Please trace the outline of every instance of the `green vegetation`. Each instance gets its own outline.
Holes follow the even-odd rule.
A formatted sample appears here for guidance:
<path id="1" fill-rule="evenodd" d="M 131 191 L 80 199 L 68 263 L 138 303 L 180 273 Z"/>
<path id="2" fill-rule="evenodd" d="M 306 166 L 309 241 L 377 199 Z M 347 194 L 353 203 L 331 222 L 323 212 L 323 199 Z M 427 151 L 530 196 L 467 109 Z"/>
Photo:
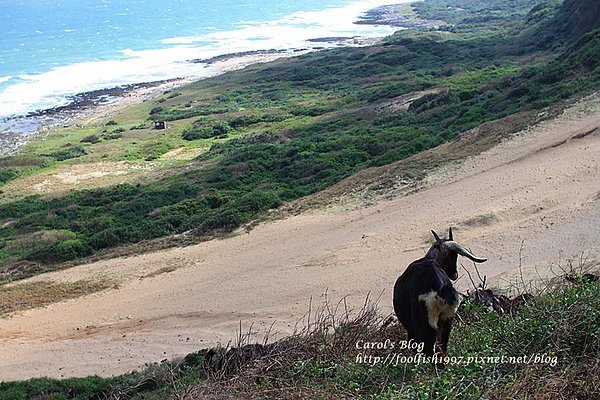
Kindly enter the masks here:
<path id="1" fill-rule="evenodd" d="M 183 139 L 190 141 L 200 139 L 207 139 L 215 137 L 220 139 L 226 138 L 233 129 L 230 124 L 224 121 L 220 121 L 213 124 L 209 127 L 205 127 L 205 121 L 199 120 L 192 124 L 192 128 L 184 130 L 182 134 Z"/>
<path id="2" fill-rule="evenodd" d="M 476 0 L 430 0 L 414 3 L 413 6 L 420 18 L 430 20 L 442 20 L 448 24 L 441 28 L 456 32 L 473 32 L 483 29 L 489 29 L 490 25 L 495 28 L 519 27 L 523 18 L 528 15 L 529 11 L 541 2 L 534 0 L 520 0 L 488 1 L 484 2 Z"/>
<path id="3" fill-rule="evenodd" d="M 0 400 L 13 400 L 39 398 L 92 400 L 97 399 L 214 398 L 272 398 L 449 399 L 481 398 L 592 399 L 598 392 L 600 341 L 599 331 L 600 313 L 599 283 L 582 280 L 578 283 L 551 289 L 502 315 L 497 314 L 478 304 L 471 297 L 462 305 L 450 340 L 449 353 L 450 361 L 442 371 L 427 363 L 415 363 L 415 350 L 401 349 L 399 345 L 408 339 L 394 318 L 381 318 L 374 303 L 369 303 L 354 316 L 332 314 L 335 306 L 326 304 L 314 313 L 313 323 L 302 334 L 267 345 L 243 343 L 227 352 L 223 349 L 203 350 L 189 355 L 182 360 L 146 366 L 144 371 L 107 379 L 95 377 L 63 380 L 35 379 L 24 382 L 0 383 Z M 365 343 L 389 343 L 385 348 L 365 348 Z"/>
<path id="4" fill-rule="evenodd" d="M 595 361 L 600 354 L 600 343 L 597 326 L 600 316 L 599 283 L 589 283 L 548 291 L 525 305 L 502 316 L 470 301 L 463 305 L 459 313 L 461 317 L 451 336 L 449 355 L 452 359 L 443 371 L 436 371 L 427 363 L 418 364 L 408 361 L 395 363 L 394 355 L 410 357 L 415 355 L 414 351 L 399 349 L 397 344 L 407 339 L 393 319 L 379 322 L 372 310 L 363 311 L 356 319 L 331 326 L 331 316 L 326 313 L 309 335 L 289 344 L 292 349 L 276 349 L 274 355 L 237 372 L 240 383 L 227 388 L 234 397 L 244 398 L 245 393 L 276 393 L 281 397 L 322 398 L 342 397 L 365 399 L 404 399 L 527 398 L 546 399 L 592 398 L 598 389 L 597 377 L 599 365 Z M 396 348 L 365 349 L 364 343 L 385 343 L 396 342 Z M 375 357 L 379 357 L 379 363 L 375 363 Z"/>
<path id="5" fill-rule="evenodd" d="M 530 14 L 529 23 L 533 23 L 535 31 L 533 37 L 537 39 L 537 43 L 531 43 L 539 48 L 557 47 L 563 44 L 571 44 L 575 42 L 586 33 L 600 28 L 600 20 L 598 16 L 600 13 L 600 3 L 594 0 L 566 0 L 563 2 L 556 0 L 540 3 Z M 548 15 L 552 15 L 552 18 L 544 18 Z M 539 25 L 534 23 L 540 21 Z"/>
<path id="6" fill-rule="evenodd" d="M 0 189 L 3 184 L 22 176 L 24 176 L 35 171 L 43 170 L 44 169 L 51 165 L 52 161 L 47 157 L 30 155 L 15 155 L 8 157 L 0 157 Z"/>
<path id="7" fill-rule="evenodd" d="M 152 181 L 126 183 L 110 187 L 77 191 L 58 196 L 30 196 L 0 203 L 0 263 L 10 266 L 21 262 L 51 264 L 84 257 L 104 249 L 185 232 L 201 236 L 227 232 L 284 203 L 322 190 L 362 169 L 391 163 L 448 141 L 473 127 L 519 112 L 543 108 L 580 93 L 597 89 L 600 83 L 600 31 L 591 31 L 569 46 L 546 51 L 533 50 L 524 37 L 534 42 L 549 18 L 559 18 L 560 11 L 528 13 L 534 2 L 527 0 L 476 2 L 462 2 L 460 11 L 452 1 L 419 2 L 416 9 L 422 16 L 451 21 L 452 31 L 402 30 L 375 46 L 331 50 L 255 66 L 193 84 L 136 107 L 97 127 L 70 128 L 46 141 L 33 142 L 19 156 L 0 159 L 0 182 L 11 182 L 23 176 L 73 163 L 125 161 L 135 166 L 147 161 L 167 170 Z M 172 149 L 203 149 L 193 162 L 163 160 Z M 55 230 L 70 231 L 73 235 L 44 241 L 35 239 Z M 393 111 L 407 96 L 420 97 L 407 108 Z M 169 128 L 161 131 L 150 129 L 154 121 L 169 121 Z M 475 24 L 463 16 L 476 14 L 488 17 Z M 533 18 L 540 21 L 520 29 Z"/>
<path id="8" fill-rule="evenodd" d="M 204 355 L 208 351 L 202 351 L 187 356 L 181 362 L 150 365 L 142 372 L 134 372 L 130 374 L 111 378 L 92 377 L 57 380 L 44 378 L 31 380 L 24 382 L 12 382 L 0 383 L 0 400 L 16 400 L 45 399 L 60 400 L 137 399 L 151 400 L 166 399 L 175 392 L 204 380 L 207 376 L 203 366 Z"/>
<path id="9" fill-rule="evenodd" d="M 73 146 L 53 152 L 49 156 L 53 158 L 57 161 L 62 161 L 74 158 L 80 157 L 88 153 L 87 149 L 79 146 Z"/>

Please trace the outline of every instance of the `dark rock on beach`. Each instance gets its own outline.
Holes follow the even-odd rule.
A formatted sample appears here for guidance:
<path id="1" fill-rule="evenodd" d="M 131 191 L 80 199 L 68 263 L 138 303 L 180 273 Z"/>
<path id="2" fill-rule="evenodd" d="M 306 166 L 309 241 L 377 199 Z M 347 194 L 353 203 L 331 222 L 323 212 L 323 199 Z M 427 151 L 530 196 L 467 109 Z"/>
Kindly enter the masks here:
<path id="1" fill-rule="evenodd" d="M 28 114 L 28 117 L 53 116 L 59 115 L 63 116 L 96 106 L 111 103 L 115 98 L 123 97 L 133 92 L 142 88 L 149 88 L 159 86 L 170 81 L 169 80 L 159 81 L 135 84 L 124 85 L 111 88 L 103 89 L 80 93 L 69 97 L 69 103 L 63 106 L 54 107 L 49 109 L 37 111 Z"/>
<path id="2" fill-rule="evenodd" d="M 25 117 L 19 117 L 5 120 L 0 120 L 0 156 L 16 149 L 33 137 L 44 123 L 45 117 L 38 118 L 36 117 L 31 118 Z"/>
<path id="3" fill-rule="evenodd" d="M 269 50 L 261 50 L 238 52 L 226 54 L 204 59 L 194 59 L 189 62 L 196 63 L 213 64 L 219 62 L 226 61 L 230 59 L 248 56 L 255 55 L 264 55 L 285 53 L 289 51 L 287 50 L 267 49 Z"/>
<path id="4" fill-rule="evenodd" d="M 357 37 L 355 36 L 353 37 L 325 37 L 308 39 L 307 41 L 313 43 L 333 43 L 344 42 L 356 39 Z"/>

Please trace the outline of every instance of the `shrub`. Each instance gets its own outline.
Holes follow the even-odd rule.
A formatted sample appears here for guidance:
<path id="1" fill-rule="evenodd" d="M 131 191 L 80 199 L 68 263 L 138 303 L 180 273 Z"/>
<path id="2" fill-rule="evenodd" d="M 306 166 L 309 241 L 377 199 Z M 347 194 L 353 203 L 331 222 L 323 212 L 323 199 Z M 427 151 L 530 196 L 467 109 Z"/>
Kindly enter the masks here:
<path id="1" fill-rule="evenodd" d="M 99 135 L 93 134 L 82 138 L 80 142 L 85 143 L 90 143 L 94 144 L 99 142 L 101 141 L 101 137 Z"/>
<path id="2" fill-rule="evenodd" d="M 12 169 L 0 169 L 0 184 L 3 184 L 17 177 L 18 175 L 16 171 Z"/>
<path id="3" fill-rule="evenodd" d="M 147 124 L 143 123 L 141 124 L 132 126 L 130 129 L 131 130 L 137 130 L 148 129 L 150 128 Z"/>
<path id="4" fill-rule="evenodd" d="M 42 244 L 35 248 L 26 258 L 33 261 L 38 261 L 47 263 L 51 263 L 67 261 L 87 256 L 93 253 L 93 249 L 88 245 L 84 244 L 80 239 L 69 239 L 47 244 Z"/>
<path id="5" fill-rule="evenodd" d="M 200 139 L 207 139 L 216 137 L 219 138 L 223 138 L 227 136 L 233 129 L 228 123 L 223 121 L 219 121 L 211 126 L 210 128 L 199 127 L 199 124 L 195 123 L 193 127 L 185 130 L 182 133 L 182 139 L 190 141 Z"/>
<path id="6" fill-rule="evenodd" d="M 76 147 L 71 147 L 51 153 L 50 156 L 54 158 L 58 161 L 63 161 L 68 159 L 77 158 L 88 154 L 88 150 L 84 148 L 79 146 L 74 146 Z"/>
<path id="7" fill-rule="evenodd" d="M 213 137 L 212 135 L 212 131 L 209 129 L 187 129 L 182 132 L 182 137 L 184 140 L 191 141 L 201 139 L 205 139 Z"/>
<path id="8" fill-rule="evenodd" d="M 121 133 L 107 133 L 102 136 L 102 138 L 105 140 L 113 140 L 118 139 L 123 137 L 123 134 Z"/>
<path id="9" fill-rule="evenodd" d="M 226 135 L 232 131 L 232 127 L 226 122 L 222 121 L 217 123 L 212 127 L 213 135 L 216 136 Z"/>
<path id="10" fill-rule="evenodd" d="M 245 115 L 234 118 L 227 122 L 232 128 L 236 128 L 249 126 L 263 121 L 263 118 L 260 117 L 256 115 Z"/>
<path id="11" fill-rule="evenodd" d="M 17 400 L 40 399 L 63 400 L 73 399 L 84 400 L 89 400 L 107 398 L 111 392 L 112 388 L 112 384 L 111 380 L 98 377 L 88 377 L 86 378 L 75 378 L 63 380 L 56 380 L 44 378 L 37 379 L 33 379 L 23 382 L 10 382 L 0 383 L 0 400 Z"/>
<path id="12" fill-rule="evenodd" d="M 162 112 L 164 111 L 163 107 L 160 106 L 156 106 L 151 109 L 149 113 L 151 116 Z"/>

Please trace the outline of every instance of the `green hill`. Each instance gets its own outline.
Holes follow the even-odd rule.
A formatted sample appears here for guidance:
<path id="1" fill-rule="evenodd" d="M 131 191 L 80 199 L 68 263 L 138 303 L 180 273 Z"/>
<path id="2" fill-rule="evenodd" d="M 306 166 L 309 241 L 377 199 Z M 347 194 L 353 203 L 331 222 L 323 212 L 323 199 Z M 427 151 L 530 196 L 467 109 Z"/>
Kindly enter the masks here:
<path id="1" fill-rule="evenodd" d="M 0 201 L 0 272 L 7 281 L 59 267 L 63 262 L 91 256 L 118 254 L 123 244 L 138 244 L 137 252 L 150 247 L 188 243 L 226 233 L 287 202 L 316 193 L 365 168 L 388 164 L 451 140 L 473 127 L 511 115 L 531 112 L 597 89 L 600 83 L 598 30 L 583 34 L 598 23 L 588 16 L 598 10 L 591 2 L 569 0 L 554 11 L 541 12 L 530 0 L 467 2 L 432 0 L 416 4 L 416 11 L 424 18 L 449 21 L 440 30 L 416 29 L 401 31 L 374 46 L 329 50 L 254 66 L 186 86 L 138 105 L 98 125 L 69 128 L 26 146 L 18 155 L 0 158 L 0 178 L 6 183 L 71 166 L 122 161 L 143 169 L 149 164 L 159 172 L 124 184 L 43 196 L 12 197 Z M 553 25 L 561 39 L 545 50 L 530 45 L 541 38 Z M 180 162 L 166 157 L 171 150 L 193 151 L 199 154 L 194 160 Z M 418 180 L 425 176 L 428 166 L 406 173 L 405 179 Z M 149 128 L 155 120 L 169 120 L 169 128 L 161 132 Z M 584 35 L 577 39 L 561 27 L 573 25 Z M 476 148 L 478 152 L 498 141 L 497 137 Z M 534 13 L 538 23 L 528 25 Z M 589 12 L 581 12 L 590 3 Z"/>
<path id="2" fill-rule="evenodd" d="M 549 20 L 542 23 L 539 34 L 543 34 L 541 41 L 548 44 L 559 42 L 559 43 L 572 44 L 586 33 L 600 28 L 600 2 L 593 0 L 565 0 L 558 9 L 555 16 Z"/>

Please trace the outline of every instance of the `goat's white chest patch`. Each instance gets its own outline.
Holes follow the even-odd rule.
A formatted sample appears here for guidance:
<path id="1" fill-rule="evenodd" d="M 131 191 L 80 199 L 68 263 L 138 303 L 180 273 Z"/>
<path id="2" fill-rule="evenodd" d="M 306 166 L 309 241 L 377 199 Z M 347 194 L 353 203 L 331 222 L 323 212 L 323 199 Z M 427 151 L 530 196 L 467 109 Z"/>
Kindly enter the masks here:
<path id="1" fill-rule="evenodd" d="M 459 304 L 450 304 L 445 300 L 439 296 L 437 292 L 432 290 L 430 292 L 419 295 L 418 300 L 425 302 L 428 314 L 428 321 L 430 326 L 437 331 L 439 328 L 439 320 L 441 319 L 445 320 L 453 317 L 458 309 Z"/>

